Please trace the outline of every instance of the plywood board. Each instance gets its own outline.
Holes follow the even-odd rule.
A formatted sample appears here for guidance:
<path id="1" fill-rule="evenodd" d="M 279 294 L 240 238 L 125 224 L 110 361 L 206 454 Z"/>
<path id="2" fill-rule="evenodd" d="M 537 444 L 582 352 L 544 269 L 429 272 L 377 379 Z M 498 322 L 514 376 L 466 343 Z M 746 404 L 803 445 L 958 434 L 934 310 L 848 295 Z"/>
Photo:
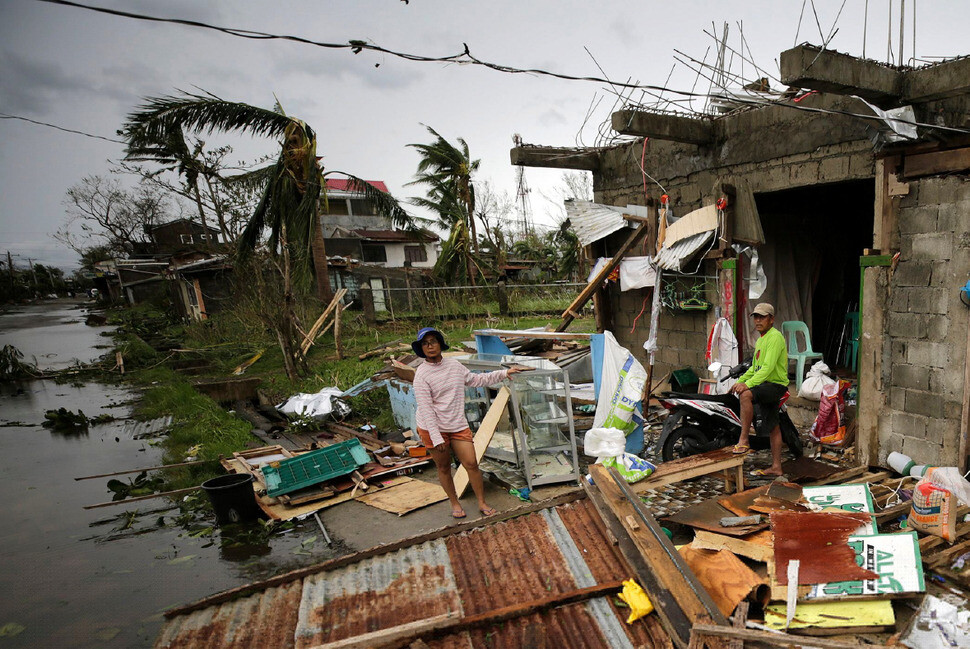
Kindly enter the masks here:
<path id="1" fill-rule="evenodd" d="M 804 455 L 796 459 L 787 461 L 782 464 L 782 469 L 785 475 L 792 481 L 797 483 L 821 480 L 826 478 L 840 471 L 840 467 L 824 463 Z"/>
<path id="2" fill-rule="evenodd" d="M 860 567 L 873 571 L 878 575 L 878 579 L 837 582 L 813 585 L 804 599 L 844 598 L 851 596 L 873 596 L 924 592 L 925 586 L 917 535 L 914 531 L 904 533 L 849 537 L 848 544 L 855 552 L 856 562 Z"/>
<path id="3" fill-rule="evenodd" d="M 664 247 L 668 248 L 678 241 L 685 239 L 691 236 L 716 229 L 718 224 L 718 213 L 715 205 L 708 205 L 695 210 L 685 215 L 667 227 L 664 240 Z"/>
<path id="4" fill-rule="evenodd" d="M 510 396 L 509 387 L 503 386 L 499 390 L 473 438 L 476 458 L 480 461 L 484 455 L 497 426 L 505 412 Z M 467 472 L 463 467 L 459 467 L 454 477 L 454 482 L 457 495 L 460 499 L 468 487 L 469 483 Z"/>
<path id="5" fill-rule="evenodd" d="M 705 588 L 723 615 L 728 618 L 740 602 L 751 596 L 762 605 L 768 604 L 768 590 L 767 581 L 756 574 L 735 555 L 727 550 L 708 550 L 695 548 L 690 544 L 678 548 L 679 553 L 683 556 L 689 568 L 693 571 L 701 585 Z"/>
<path id="6" fill-rule="evenodd" d="M 757 525 L 737 527 L 721 527 L 720 520 L 725 517 L 729 517 L 735 515 L 712 499 L 688 507 L 663 519 L 665 520 L 689 526 L 695 528 L 735 537 L 742 537 L 769 527 L 767 522 Z"/>
<path id="7" fill-rule="evenodd" d="M 357 500 L 363 503 L 401 516 L 434 503 L 448 499 L 441 485 L 408 478 L 404 478 L 404 482 L 378 491 L 357 497 Z"/>
<path id="8" fill-rule="evenodd" d="M 863 630 L 880 630 L 884 627 L 889 627 L 896 624 L 891 600 L 876 600 L 871 601 L 812 603 L 801 603 L 796 606 L 794 618 L 789 628 L 790 630 L 811 629 L 838 629 L 841 634 L 850 628 L 857 632 Z M 786 605 L 782 603 L 768 605 L 765 611 L 765 625 L 771 629 L 784 630 L 786 619 Z"/>
<path id="9" fill-rule="evenodd" d="M 754 504 L 756 499 L 767 494 L 770 485 L 766 485 L 750 489 L 717 499 L 717 503 L 738 516 L 746 516 L 751 515 L 750 507 Z"/>

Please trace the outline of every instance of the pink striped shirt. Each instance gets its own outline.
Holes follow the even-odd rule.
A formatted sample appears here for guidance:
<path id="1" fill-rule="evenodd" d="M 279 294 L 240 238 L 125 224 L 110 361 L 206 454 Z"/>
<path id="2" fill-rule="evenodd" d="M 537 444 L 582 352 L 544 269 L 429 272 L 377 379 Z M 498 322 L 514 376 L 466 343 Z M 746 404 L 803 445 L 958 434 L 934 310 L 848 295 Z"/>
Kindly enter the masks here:
<path id="1" fill-rule="evenodd" d="M 465 387 L 485 387 L 498 383 L 508 377 L 507 369 L 484 373 L 473 373 L 458 361 L 450 358 L 444 358 L 438 363 L 425 362 L 417 368 L 413 382 L 417 404 L 416 425 L 429 432 L 433 445 L 437 446 L 444 442 L 441 432 L 459 432 L 469 427 L 464 411 Z"/>

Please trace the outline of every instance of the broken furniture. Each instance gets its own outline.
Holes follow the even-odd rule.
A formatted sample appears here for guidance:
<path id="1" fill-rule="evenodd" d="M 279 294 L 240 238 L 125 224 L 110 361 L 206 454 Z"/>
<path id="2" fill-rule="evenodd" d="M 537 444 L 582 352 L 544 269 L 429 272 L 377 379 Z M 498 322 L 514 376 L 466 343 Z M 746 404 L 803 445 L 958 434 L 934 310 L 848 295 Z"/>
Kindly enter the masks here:
<path id="1" fill-rule="evenodd" d="M 787 342 L 789 361 L 796 361 L 795 384 L 796 394 L 800 389 L 805 373 L 806 361 L 822 360 L 823 354 L 813 351 L 809 329 L 805 322 L 799 321 L 784 321 L 782 325 L 782 331 Z M 804 338 L 805 348 L 799 349 L 798 339 L 799 333 Z"/>

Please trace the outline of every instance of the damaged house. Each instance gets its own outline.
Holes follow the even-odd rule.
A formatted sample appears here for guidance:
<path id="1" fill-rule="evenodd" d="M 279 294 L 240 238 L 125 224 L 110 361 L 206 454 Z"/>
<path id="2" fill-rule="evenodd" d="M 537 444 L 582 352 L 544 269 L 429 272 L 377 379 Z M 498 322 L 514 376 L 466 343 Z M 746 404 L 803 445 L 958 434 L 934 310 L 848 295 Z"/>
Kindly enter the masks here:
<path id="1" fill-rule="evenodd" d="M 781 78 L 790 90 L 755 100 L 725 101 L 720 115 L 689 116 L 634 106 L 612 113 L 612 129 L 632 139 L 604 148 L 515 147 L 510 153 L 514 165 L 591 170 L 594 182 L 594 204 L 575 206 L 571 214 L 594 232 L 587 237 L 593 257 L 651 256 L 660 266 L 656 303 L 650 287 L 622 291 L 615 282 L 596 291 L 597 323 L 630 349 L 644 349 L 654 304 L 661 310 L 654 359 L 654 381 L 684 367 L 706 376 L 708 336 L 717 318 L 726 317 L 738 338 L 742 357 L 750 356 L 757 334 L 750 328 L 749 315 L 759 301 L 776 305 L 776 328 L 787 322 L 803 323 L 815 352 L 858 379 L 857 448 L 862 464 L 883 462 L 891 451 L 901 451 L 931 465 L 967 467 L 970 385 L 970 313 L 959 292 L 970 275 L 970 59 L 962 58 L 906 70 L 805 45 L 781 53 Z"/>

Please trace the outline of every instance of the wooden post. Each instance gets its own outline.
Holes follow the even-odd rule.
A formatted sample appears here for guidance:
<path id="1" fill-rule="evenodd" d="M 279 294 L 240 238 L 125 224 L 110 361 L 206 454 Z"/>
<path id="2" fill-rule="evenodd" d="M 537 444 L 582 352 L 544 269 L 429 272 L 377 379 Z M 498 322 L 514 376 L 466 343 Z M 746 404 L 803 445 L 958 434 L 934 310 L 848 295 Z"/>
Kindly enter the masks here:
<path id="1" fill-rule="evenodd" d="M 373 297 L 373 293 L 369 283 L 365 283 L 360 286 L 359 294 L 362 304 L 363 316 L 366 324 L 371 325 L 376 325 L 376 318 Z"/>
<path id="2" fill-rule="evenodd" d="M 334 316 L 334 337 L 337 360 L 342 360 L 343 356 L 341 337 L 341 320 L 343 308 L 342 303 L 338 302 L 335 309 Z"/>
<path id="3" fill-rule="evenodd" d="M 499 311 L 500 315 L 505 316 L 509 314 L 509 303 L 505 280 L 500 280 L 496 286 L 496 296 L 499 307 Z"/>
<path id="4" fill-rule="evenodd" d="M 964 391 L 963 405 L 961 419 L 961 435 L 959 447 L 959 464 L 961 472 L 967 472 L 967 456 L 970 451 L 970 315 L 968 315 L 967 322 L 967 342 L 965 360 Z"/>

